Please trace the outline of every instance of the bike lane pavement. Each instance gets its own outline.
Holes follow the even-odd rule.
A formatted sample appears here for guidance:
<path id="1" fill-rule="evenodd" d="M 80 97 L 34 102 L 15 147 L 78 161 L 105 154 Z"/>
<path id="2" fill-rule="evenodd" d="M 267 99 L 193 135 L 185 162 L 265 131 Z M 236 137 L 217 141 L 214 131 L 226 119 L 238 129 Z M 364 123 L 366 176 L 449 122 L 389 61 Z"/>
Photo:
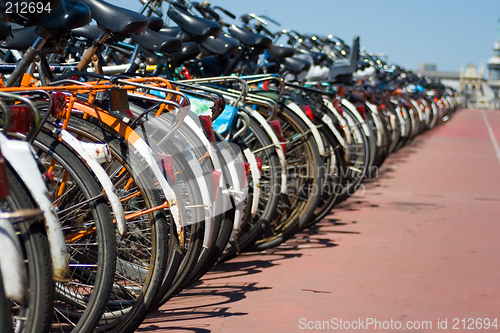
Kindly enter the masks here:
<path id="1" fill-rule="evenodd" d="M 460 110 L 445 124 L 425 133 L 387 159 L 375 179 L 367 180 L 359 192 L 335 209 L 333 213 L 316 226 L 306 230 L 279 247 L 262 253 L 249 253 L 215 267 L 197 283 L 184 291 L 146 319 L 139 332 L 295 332 L 314 329 L 349 331 L 426 332 L 466 331 L 472 320 L 475 331 L 495 331 L 500 328 L 500 243 L 500 165 L 482 111 Z M 489 111 L 486 115 L 496 139 L 500 139 L 500 111 Z M 488 319 L 491 328 L 484 329 Z"/>

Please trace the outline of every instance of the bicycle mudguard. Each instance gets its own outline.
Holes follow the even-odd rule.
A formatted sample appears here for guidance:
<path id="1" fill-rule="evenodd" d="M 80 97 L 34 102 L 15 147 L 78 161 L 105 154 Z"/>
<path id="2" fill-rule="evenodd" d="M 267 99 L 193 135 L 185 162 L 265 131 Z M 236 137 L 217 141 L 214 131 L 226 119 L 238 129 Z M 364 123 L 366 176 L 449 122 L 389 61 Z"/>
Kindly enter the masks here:
<path id="1" fill-rule="evenodd" d="M 350 101 L 345 98 L 341 98 L 341 104 L 354 114 L 357 120 L 361 125 L 362 128 L 365 133 L 366 136 L 369 137 L 371 132 L 371 130 L 359 112 L 356 108 Z"/>
<path id="2" fill-rule="evenodd" d="M 260 174 L 257 162 L 255 156 L 249 148 L 245 148 L 243 152 L 246 158 L 250 165 L 250 173 L 252 177 L 253 183 L 253 192 L 251 210 L 251 217 L 254 219 L 257 213 L 260 193 Z"/>
<path id="3" fill-rule="evenodd" d="M 219 184 L 220 189 L 224 189 L 225 180 L 224 179 L 224 175 L 222 172 L 222 168 L 221 161 L 217 157 L 217 153 L 212 145 L 208 140 L 206 136 L 201 128 L 201 124 L 197 125 L 195 120 L 190 117 L 186 117 L 184 122 L 197 136 L 202 142 L 205 147 L 209 153 L 211 159 L 213 164 L 216 171 L 221 172 L 221 178 Z"/>
<path id="4" fill-rule="evenodd" d="M 2 252 L 0 256 L 0 271 L 2 275 L 5 293 L 8 298 L 24 305 L 28 303 L 29 291 L 29 286 L 28 277 L 22 254 L 22 251 L 15 231 L 10 221 L 4 218 L 0 218 L 0 244 L 2 244 Z"/>
<path id="5" fill-rule="evenodd" d="M 223 146 L 231 144 L 224 141 L 218 143 L 221 154 L 224 159 L 224 164 L 232 180 L 232 188 L 225 189 L 221 192 L 231 195 L 234 201 L 234 210 L 235 208 L 233 227 L 233 231 L 238 232 L 243 221 L 243 208 L 241 203 L 244 201 L 246 195 L 245 188 L 242 188 L 243 183 L 244 171 L 242 163 L 243 159 L 239 156 L 234 156 L 229 149 Z"/>
<path id="6" fill-rule="evenodd" d="M 176 144 L 183 146 L 177 148 L 183 153 L 186 160 L 194 175 L 195 179 L 194 179 L 200 190 L 200 194 L 202 199 L 202 203 L 204 207 L 204 219 L 205 225 L 204 232 L 203 245 L 208 248 L 208 243 L 209 245 L 213 238 L 212 231 L 213 206 L 211 196 L 207 182 L 200 164 L 188 146 L 180 139 Z M 153 132 L 157 128 L 162 128 L 165 132 L 170 130 L 167 123 L 162 120 L 161 115 L 158 119 L 157 117 L 148 120 L 143 126 L 146 133 Z M 157 152 L 169 154 L 168 150 L 156 145 L 157 142 L 151 142 L 154 141 L 150 138 L 148 139 L 158 150 Z M 194 224 L 200 221 L 192 221 Z M 193 181 L 191 178 L 186 181 Z M 165 145 L 171 144 L 169 141 Z M 151 129 L 147 126 L 153 127 Z"/>
<path id="7" fill-rule="evenodd" d="M 333 103 L 325 96 L 323 96 L 323 100 L 324 104 L 333 114 L 339 122 L 342 128 L 347 129 L 350 127 L 345 119 L 338 111 L 335 107 Z M 348 152 L 348 145 L 352 144 L 352 137 L 350 131 L 344 130 L 345 136 L 345 140 L 343 139 L 346 144 L 345 150 L 346 148 Z M 338 141 L 341 142 L 343 141 Z"/>
<path id="8" fill-rule="evenodd" d="M 285 155 L 282 146 L 285 143 L 280 141 L 278 137 L 266 119 L 257 111 L 250 108 L 243 108 L 247 113 L 257 121 L 266 132 L 272 140 L 273 144 L 276 148 L 277 155 L 279 159 L 282 170 L 281 175 L 281 194 L 287 194 L 287 182 L 286 173 L 287 167 Z"/>
<path id="9" fill-rule="evenodd" d="M 93 151 L 109 150 L 108 146 L 102 147 L 103 144 L 99 144 L 88 142 L 82 142 L 75 138 L 72 134 L 65 130 L 60 129 L 56 129 L 59 133 L 60 138 L 78 154 L 85 162 L 97 178 L 108 198 L 110 205 L 115 217 L 118 233 L 123 237 L 125 237 L 127 233 L 127 226 L 126 224 L 124 210 L 119 198 L 115 192 L 115 188 L 108 175 L 104 169 L 100 166 L 99 159 L 104 158 L 104 162 L 108 159 L 105 152 L 95 155 L 101 155 L 99 156 L 93 156 L 88 153 L 90 147 L 94 147 Z"/>
<path id="10" fill-rule="evenodd" d="M 372 114 L 372 118 L 373 118 L 377 129 L 376 134 L 377 138 L 376 143 L 377 147 L 381 147 L 382 145 L 382 128 L 383 126 L 380 119 L 377 111 L 377 107 L 373 104 L 369 103 L 371 102 L 366 101 L 365 103 Z"/>
<path id="11" fill-rule="evenodd" d="M 182 214 L 178 202 L 177 196 L 161 171 L 154 157 L 153 152 L 147 143 L 131 128 L 124 122 L 104 111 L 100 110 L 95 107 L 78 102 L 74 102 L 75 109 L 82 111 L 103 122 L 122 136 L 127 139 L 128 143 L 138 152 L 153 172 L 166 199 L 169 205 L 169 209 L 177 228 L 178 237 L 181 247 L 184 246 L 184 230 Z"/>
<path id="12" fill-rule="evenodd" d="M 312 121 L 302 109 L 295 103 L 287 100 L 284 104 L 287 108 L 294 112 L 300 119 L 304 121 L 309 128 L 317 144 L 319 152 L 321 156 L 326 156 L 326 151 L 323 140 L 316 125 Z"/>
<path id="13" fill-rule="evenodd" d="M 4 157 L 10 163 L 26 186 L 35 201 L 44 214 L 53 268 L 53 276 L 56 281 L 67 281 L 70 277 L 69 263 L 65 239 L 59 219 L 55 214 L 55 210 L 49 197 L 46 186 L 38 168 L 37 163 L 32 153 L 31 147 L 27 142 L 14 140 L 10 140 L 2 134 L 0 134 L 0 143 Z"/>
<path id="14" fill-rule="evenodd" d="M 410 103 L 414 106 L 417 111 L 419 118 L 420 121 L 423 122 L 425 121 L 424 114 L 424 113 L 420 106 L 416 100 L 412 98 L 410 98 Z"/>

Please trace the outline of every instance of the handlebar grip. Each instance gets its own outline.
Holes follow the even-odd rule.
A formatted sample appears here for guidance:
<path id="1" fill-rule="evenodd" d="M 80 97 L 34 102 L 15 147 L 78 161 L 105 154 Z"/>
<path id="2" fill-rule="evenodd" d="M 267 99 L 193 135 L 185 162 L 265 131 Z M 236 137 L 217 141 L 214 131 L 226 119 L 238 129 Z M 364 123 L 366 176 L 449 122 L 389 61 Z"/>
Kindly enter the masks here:
<path id="1" fill-rule="evenodd" d="M 218 9 L 224 13 L 226 15 L 232 19 L 236 19 L 236 16 L 227 10 L 218 6 L 216 6 L 215 5 L 214 10 Z"/>
<path id="2" fill-rule="evenodd" d="M 204 6 L 204 10 L 210 15 L 217 21 L 221 20 L 220 19 L 220 16 L 211 8 L 208 6 Z"/>

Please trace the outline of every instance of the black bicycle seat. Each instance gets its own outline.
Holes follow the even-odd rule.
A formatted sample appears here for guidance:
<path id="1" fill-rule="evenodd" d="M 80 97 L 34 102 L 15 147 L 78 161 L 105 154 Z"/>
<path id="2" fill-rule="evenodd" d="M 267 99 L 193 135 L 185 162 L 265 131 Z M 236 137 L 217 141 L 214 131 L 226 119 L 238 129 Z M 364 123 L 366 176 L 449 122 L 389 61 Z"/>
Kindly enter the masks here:
<path id="1" fill-rule="evenodd" d="M 217 36 L 220 34 L 222 27 L 218 23 L 202 18 L 192 15 L 185 11 L 181 9 L 174 6 L 171 6 L 168 11 L 167 14 L 181 29 L 185 31 L 189 34 L 196 37 L 201 38 L 206 38 L 210 36 Z"/>
<path id="2" fill-rule="evenodd" d="M 101 26 L 107 30 L 121 35 L 135 34 L 144 32 L 148 26 L 148 18 L 139 13 L 107 3 L 101 0 L 80 0 L 88 5 L 92 14 L 92 18 Z"/>
<path id="3" fill-rule="evenodd" d="M 302 72 L 300 71 L 308 70 L 311 66 L 309 62 L 305 60 L 296 58 L 286 58 L 283 63 L 286 69 L 290 70 L 292 72 L 297 73 L 295 74 Z"/>
<path id="4" fill-rule="evenodd" d="M 218 55 L 235 55 L 238 51 L 239 45 L 240 45 L 238 40 L 234 38 L 227 36 L 220 36 L 216 38 L 211 37 L 206 39 L 201 45 L 211 52 Z"/>
<path id="5" fill-rule="evenodd" d="M 300 52 L 307 54 L 309 54 L 313 59 L 315 65 L 319 65 L 328 58 L 328 55 L 324 53 L 320 52 L 313 51 L 307 50 L 300 50 Z"/>
<path id="6" fill-rule="evenodd" d="M 161 34 L 150 29 L 147 29 L 144 34 L 137 35 L 133 35 L 131 38 L 141 46 L 146 49 L 152 51 L 163 53 L 170 53 L 178 51 L 181 49 L 182 42 L 180 39 Z"/>
<path id="7" fill-rule="evenodd" d="M 3 40 L 8 37 L 11 36 L 12 30 L 12 28 L 10 24 L 5 22 L 0 21 L 0 40 Z"/>
<path id="8" fill-rule="evenodd" d="M 282 60 L 285 58 L 293 56 L 295 53 L 295 49 L 290 47 L 285 47 L 273 45 L 268 51 L 267 51 L 269 55 L 267 60 L 270 61 Z"/>
<path id="9" fill-rule="evenodd" d="M 103 32 L 102 28 L 101 30 L 97 25 L 88 25 L 86 26 L 74 29 L 71 32 L 72 35 L 76 37 L 81 37 L 86 38 L 89 40 L 94 40 L 98 38 Z"/>
<path id="10" fill-rule="evenodd" d="M 159 30 L 159 32 L 165 35 L 172 37 L 177 37 L 181 34 L 182 30 L 179 26 L 175 26 L 171 27 L 164 27 Z"/>
<path id="11" fill-rule="evenodd" d="M 180 51 L 176 52 L 173 53 L 173 64 L 174 66 L 178 66 L 183 63 L 189 60 L 194 58 L 201 52 L 201 48 L 200 45 L 193 42 L 186 42 L 188 43 L 183 43 Z"/>
<path id="12" fill-rule="evenodd" d="M 162 28 L 163 28 L 164 24 L 163 20 L 160 17 L 154 16 L 150 17 L 149 16 L 148 29 L 150 29 L 157 32 Z"/>
<path id="13" fill-rule="evenodd" d="M 7 37 L 4 41 L 0 42 L 0 46 L 3 48 L 8 49 L 24 50 L 30 47 L 33 43 L 39 36 L 37 35 L 35 26 L 27 27 L 26 28 L 16 29 L 12 31 L 12 36 Z"/>
<path id="14" fill-rule="evenodd" d="M 272 45 L 272 40 L 269 38 L 260 34 L 255 33 L 251 31 L 243 29 L 232 24 L 228 29 L 229 33 L 234 37 L 244 44 L 250 46 L 265 48 L 270 48 Z"/>
<path id="15" fill-rule="evenodd" d="M 64 0 L 59 8 L 50 10 L 50 13 L 44 13 L 37 25 L 52 31 L 69 31 L 76 28 L 84 26 L 90 23 L 91 19 L 91 16 L 89 8 L 86 4 L 80 1 L 68 0 Z"/>

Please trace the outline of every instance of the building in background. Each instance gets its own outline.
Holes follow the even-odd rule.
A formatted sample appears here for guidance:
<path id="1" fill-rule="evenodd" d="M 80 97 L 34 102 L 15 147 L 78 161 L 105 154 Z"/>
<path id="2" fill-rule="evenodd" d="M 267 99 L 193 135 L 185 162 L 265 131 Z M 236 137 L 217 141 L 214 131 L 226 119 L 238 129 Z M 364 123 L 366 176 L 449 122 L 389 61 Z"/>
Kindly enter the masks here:
<path id="1" fill-rule="evenodd" d="M 442 83 L 467 96 L 473 107 L 482 108 L 500 108 L 500 19 L 499 21 L 497 37 L 493 47 L 493 56 L 487 62 L 487 72 L 485 78 L 485 68 L 481 66 L 478 70 L 474 64 L 468 64 L 464 71 L 463 67 L 459 72 L 452 72 L 438 71 L 437 64 L 429 63 L 423 63 L 419 64 L 419 69 L 414 72 L 433 78 L 440 79 Z"/>
<path id="2" fill-rule="evenodd" d="M 493 50 L 493 55 L 487 62 L 488 71 L 487 76 L 487 83 L 491 88 L 493 92 L 495 101 L 496 100 L 497 102 L 500 98 L 500 38 L 497 34 L 497 39 L 495 42 Z"/>

